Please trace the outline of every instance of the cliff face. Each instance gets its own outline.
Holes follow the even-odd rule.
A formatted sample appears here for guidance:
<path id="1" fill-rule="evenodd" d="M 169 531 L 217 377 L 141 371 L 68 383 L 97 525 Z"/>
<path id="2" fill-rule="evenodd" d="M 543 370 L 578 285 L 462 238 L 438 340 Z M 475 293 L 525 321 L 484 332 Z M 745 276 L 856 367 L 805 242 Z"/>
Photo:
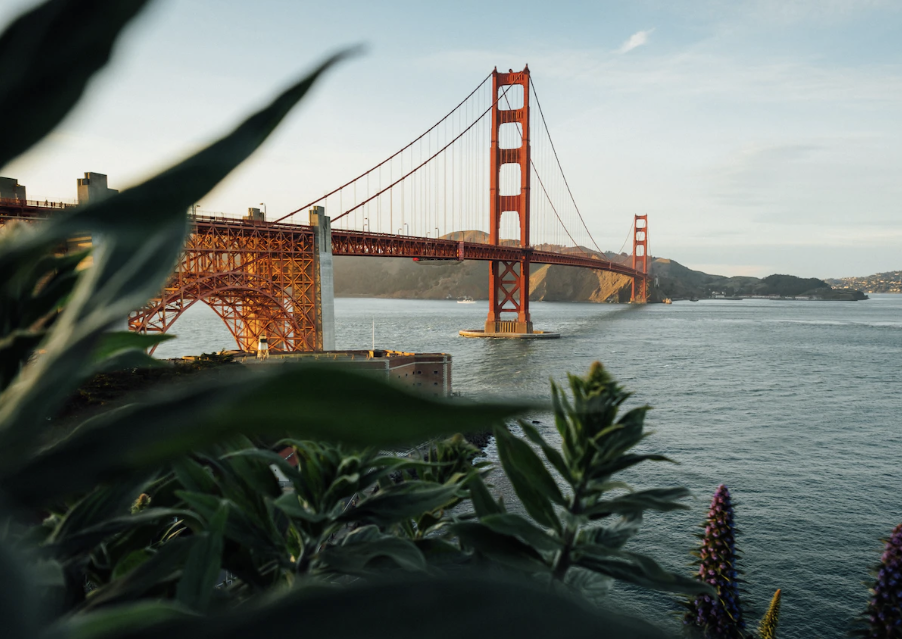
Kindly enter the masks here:
<path id="1" fill-rule="evenodd" d="M 417 262 L 404 258 L 336 257 L 334 261 L 335 295 L 347 297 L 355 296 L 424 299 L 454 299 L 466 296 L 476 299 L 488 299 L 488 262 Z M 621 275 L 579 268 L 545 265 L 534 265 L 530 279 L 530 299 L 537 301 L 582 301 L 603 302 L 612 296 L 616 297 L 620 289 L 630 284 L 630 279 Z"/>
<path id="2" fill-rule="evenodd" d="M 476 299 L 488 299 L 488 263 L 447 261 L 419 262 L 403 258 L 344 257 L 336 256 L 334 260 L 335 295 L 342 297 L 377 297 L 423 299 L 454 299 L 466 296 Z M 710 297 L 714 292 L 729 296 L 758 295 L 811 295 L 823 299 L 864 299 L 859 291 L 833 289 L 822 280 L 799 278 L 787 275 L 774 275 L 761 279 L 753 277 L 726 277 L 693 270 L 667 258 L 654 258 L 650 269 L 655 280 L 651 287 L 651 301 L 660 301 L 664 298 Z M 629 302 L 631 280 L 627 276 L 581 268 L 534 264 L 530 278 L 530 299 L 536 301 Z M 625 255 L 607 254 L 606 259 L 626 263 L 629 258 Z"/>

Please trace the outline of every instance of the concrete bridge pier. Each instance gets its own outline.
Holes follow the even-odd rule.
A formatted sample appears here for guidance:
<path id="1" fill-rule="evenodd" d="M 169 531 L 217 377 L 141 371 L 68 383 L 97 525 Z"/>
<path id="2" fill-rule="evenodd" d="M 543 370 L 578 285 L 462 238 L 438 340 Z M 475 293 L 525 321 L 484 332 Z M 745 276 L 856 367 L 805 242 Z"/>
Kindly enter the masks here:
<path id="1" fill-rule="evenodd" d="M 314 288 L 315 294 L 316 351 L 328 351 L 335 350 L 334 292 L 334 279 L 332 245 L 330 218 L 326 216 L 324 206 L 314 206 L 309 211 L 309 223 L 314 231 Z"/>

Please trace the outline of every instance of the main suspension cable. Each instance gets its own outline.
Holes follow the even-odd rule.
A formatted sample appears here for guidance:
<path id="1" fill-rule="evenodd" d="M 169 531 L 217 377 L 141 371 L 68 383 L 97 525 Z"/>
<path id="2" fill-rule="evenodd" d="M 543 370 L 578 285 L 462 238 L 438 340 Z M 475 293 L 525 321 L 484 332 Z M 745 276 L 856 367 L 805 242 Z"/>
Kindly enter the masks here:
<path id="1" fill-rule="evenodd" d="M 446 115 L 437 122 L 425 132 L 398 151 L 367 171 L 349 181 L 341 186 L 309 203 L 283 216 L 273 223 L 277 223 L 321 201 L 338 192 L 389 162 L 421 140 L 452 115 L 474 95 L 492 76 L 491 72 L 475 89 Z"/>
<path id="2" fill-rule="evenodd" d="M 583 225 L 589 236 L 599 253 L 602 252 L 587 226 L 579 210 L 563 170 L 549 131 L 535 86 L 530 75 L 529 82 L 532 87 L 543 125 L 556 161 L 565 185 L 572 202 Z"/>
<path id="3" fill-rule="evenodd" d="M 447 144 L 416 167 L 400 178 L 374 195 L 357 204 L 340 215 L 332 219 L 332 223 L 339 220 L 395 186 L 416 172 L 446 150 L 468 132 L 486 116 L 500 99 L 499 97 L 473 122 L 457 136 Z M 501 97 L 505 97 L 507 91 L 511 85 L 510 84 Z M 322 200 L 320 198 L 314 202 Z"/>

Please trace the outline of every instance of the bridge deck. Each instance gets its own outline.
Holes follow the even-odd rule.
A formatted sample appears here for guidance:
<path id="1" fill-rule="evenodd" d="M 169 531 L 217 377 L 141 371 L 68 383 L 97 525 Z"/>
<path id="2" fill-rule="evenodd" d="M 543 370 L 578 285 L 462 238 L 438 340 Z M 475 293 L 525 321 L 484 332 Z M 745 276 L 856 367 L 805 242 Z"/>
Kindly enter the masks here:
<path id="1" fill-rule="evenodd" d="M 396 257 L 445 260 L 505 261 L 516 262 L 527 256 L 531 263 L 571 266 L 613 272 L 633 277 L 648 278 L 647 274 L 623 264 L 603 259 L 571 249 L 571 253 L 561 253 L 507 245 L 495 245 L 480 243 L 338 229 L 332 229 L 332 255 L 345 256 Z M 313 227 L 296 224 L 247 221 L 239 218 L 202 216 L 194 216 L 194 222 L 199 232 L 214 229 L 241 234 L 245 231 L 313 235 Z M 9 219 L 43 219 L 64 209 L 70 205 L 50 202 L 0 200 L 0 223 Z"/>

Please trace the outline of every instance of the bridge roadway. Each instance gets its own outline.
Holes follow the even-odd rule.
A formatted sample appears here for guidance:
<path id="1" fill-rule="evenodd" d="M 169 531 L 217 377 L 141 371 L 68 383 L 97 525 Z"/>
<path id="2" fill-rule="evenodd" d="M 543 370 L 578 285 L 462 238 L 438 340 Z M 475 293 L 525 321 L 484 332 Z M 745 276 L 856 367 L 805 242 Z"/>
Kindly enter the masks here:
<path id="1" fill-rule="evenodd" d="M 466 260 L 520 262 L 527 254 L 530 263 L 580 267 L 612 272 L 632 277 L 648 278 L 647 274 L 622 264 L 582 253 L 562 253 L 512 246 L 367 232 L 332 228 L 332 250 L 334 255 L 410 258 L 459 261 Z M 297 224 L 248 221 L 240 218 L 196 215 L 193 219 L 197 232 L 203 235 L 211 233 L 221 238 L 242 235 L 250 231 L 256 234 L 291 236 L 299 234 L 305 236 L 305 245 L 313 235 L 313 227 Z M 42 219 L 72 206 L 63 203 L 34 201 L 0 200 L 0 225 L 11 219 Z M 225 248 L 221 245 L 213 247 L 194 246 L 194 252 L 221 251 Z M 254 252 L 246 246 L 242 246 L 241 252 Z"/>
<path id="2" fill-rule="evenodd" d="M 317 226 L 195 215 L 192 219 L 193 231 L 188 237 L 179 263 L 158 295 L 130 314 L 128 322 L 131 330 L 144 333 L 165 333 L 180 316 L 196 302 L 203 301 L 222 319 L 242 351 L 255 351 L 261 334 L 267 336 L 271 350 L 288 352 L 328 350 L 329 314 L 323 310 L 317 244 L 323 234 Z M 558 253 L 534 248 L 334 229 L 331 233 L 332 255 L 411 258 L 453 261 L 467 260 L 494 261 L 504 265 L 501 278 L 508 277 L 517 263 L 552 264 L 588 268 L 621 274 L 646 283 L 648 276 L 625 265 L 580 253 Z M 41 221 L 64 213 L 71 205 L 60 203 L 0 200 L 0 225 L 13 220 Z"/>
<path id="3" fill-rule="evenodd" d="M 549 264 L 589 268 L 617 273 L 633 277 L 648 278 L 647 274 L 633 269 L 628 266 L 582 253 L 560 253 L 512 246 L 398 235 L 339 229 L 332 228 L 332 255 L 415 258 L 419 259 L 460 261 L 467 260 L 520 262 L 527 254 L 530 264 Z M 232 218 L 195 216 L 195 223 L 199 232 L 215 227 L 219 232 L 244 231 L 251 227 L 261 231 L 267 229 L 277 232 L 313 234 L 313 228 L 305 225 L 278 223 L 258 223 Z"/>

